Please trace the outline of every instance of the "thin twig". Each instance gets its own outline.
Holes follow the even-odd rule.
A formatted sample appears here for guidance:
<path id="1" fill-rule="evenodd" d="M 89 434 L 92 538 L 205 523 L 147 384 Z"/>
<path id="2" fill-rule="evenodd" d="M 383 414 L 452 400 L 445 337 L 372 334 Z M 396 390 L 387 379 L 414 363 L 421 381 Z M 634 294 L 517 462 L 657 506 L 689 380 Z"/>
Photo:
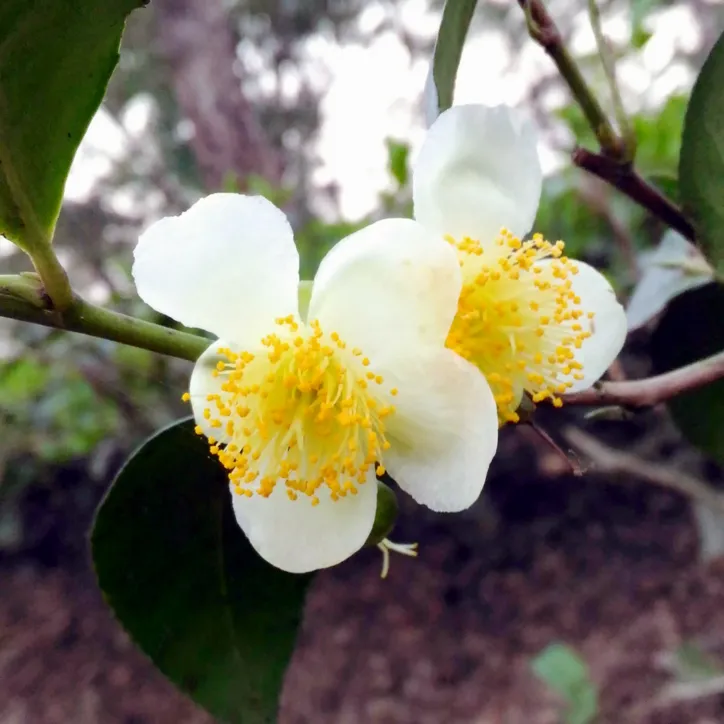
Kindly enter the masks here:
<path id="1" fill-rule="evenodd" d="M 665 465 L 644 460 L 630 453 L 610 448 L 578 428 L 570 427 L 563 430 L 564 437 L 575 447 L 592 460 L 597 472 L 630 475 L 655 485 L 669 489 L 724 513 L 724 497 L 698 478 L 674 468 L 669 464 Z"/>
<path id="2" fill-rule="evenodd" d="M 540 45 L 551 58 L 576 99 L 600 145 L 610 157 L 619 159 L 625 156 L 622 141 L 617 135 L 603 108 L 587 83 L 579 67 L 564 45 L 561 34 L 541 0 L 518 0 L 525 14 L 530 36 Z"/>
<path id="3" fill-rule="evenodd" d="M 572 155 L 573 164 L 587 171 L 616 188 L 690 241 L 695 241 L 694 229 L 679 207 L 657 189 L 642 178 L 630 163 L 621 163 L 602 154 L 597 154 L 582 148 L 577 148 Z"/>
<path id="4" fill-rule="evenodd" d="M 615 66 L 609 45 L 603 33 L 600 14 L 596 0 L 589 0 L 588 4 L 590 20 L 600 58 L 609 87 L 619 130 L 625 146 L 625 160 L 632 161 L 634 157 L 636 146 L 636 139 L 624 107 L 617 81 Z"/>
<path id="5" fill-rule="evenodd" d="M 604 382 L 589 389 L 563 396 L 563 403 L 585 405 L 619 405 L 629 407 L 650 407 L 683 393 L 703 386 L 724 377 L 724 351 L 671 372 L 640 380 L 619 382 Z"/>
<path id="6" fill-rule="evenodd" d="M 575 460 L 561 448 L 545 430 L 531 417 L 528 423 L 532 429 L 555 453 L 566 465 L 574 476 L 579 477 L 583 475 L 584 471 L 576 459 Z"/>

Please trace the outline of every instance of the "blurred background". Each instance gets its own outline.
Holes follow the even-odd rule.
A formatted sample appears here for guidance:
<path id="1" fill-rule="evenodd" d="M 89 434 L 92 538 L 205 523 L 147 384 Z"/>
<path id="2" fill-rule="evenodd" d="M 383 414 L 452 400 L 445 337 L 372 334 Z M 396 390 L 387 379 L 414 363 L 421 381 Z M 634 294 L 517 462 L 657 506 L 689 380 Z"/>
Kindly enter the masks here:
<path id="1" fill-rule="evenodd" d="M 586 419 L 580 410 L 540 410 L 537 423 L 566 450 L 574 447 L 573 466 L 529 426 L 506 427 L 481 502 L 461 516 L 435 516 L 405 500 L 394 540 L 420 542 L 419 559 L 394 558 L 388 580 L 380 581 L 381 557 L 373 548 L 318 576 L 310 594 L 298 651 L 288 673 L 280 722 L 417 724 L 603 722 L 713 724 L 724 720 L 724 517 L 703 502 L 667 490 L 671 475 L 721 488 L 723 471 L 684 441 L 664 408 L 618 419 Z M 304 278 L 310 278 L 328 247 L 372 218 L 410 214 L 410 163 L 425 134 L 422 94 L 442 4 L 431 0 L 155 0 L 130 18 L 118 69 L 74 165 L 55 241 L 75 288 L 92 301 L 168 324 L 137 300 L 130 277 L 131 252 L 139 231 L 156 217 L 185 209 L 203 193 L 224 189 L 264 194 L 286 210 L 295 225 Z M 2 320 L 0 329 L 0 724 L 200 724 L 209 720 L 159 675 L 127 639 L 104 605 L 88 561 L 87 534 L 94 509 L 125 455 L 159 426 L 186 413 L 180 400 L 191 365 L 107 342 Z M 543 51 L 529 40 L 522 12 L 513 0 L 480 1 L 462 61 L 455 102 L 510 103 L 529 112 L 541 130 L 540 152 L 547 177 L 536 229 L 606 272 L 624 301 L 637 281 L 639 255 L 659 241 L 664 229 L 625 198 L 569 164 L 574 142 L 596 149 L 585 123 Z M 601 0 L 600 6 L 638 142 L 637 168 L 675 198 L 679 144 L 686 103 L 696 73 L 724 25 L 722 3 L 711 0 Z M 557 0 L 548 7 L 607 109 L 611 106 L 583 0 Z M 655 370 L 656 322 L 632 334 L 613 376 L 637 378 Z M 3 274 L 27 270 L 27 259 L 8 244 L 0 247 Z M 583 477 L 572 475 L 576 465 L 591 470 Z"/>

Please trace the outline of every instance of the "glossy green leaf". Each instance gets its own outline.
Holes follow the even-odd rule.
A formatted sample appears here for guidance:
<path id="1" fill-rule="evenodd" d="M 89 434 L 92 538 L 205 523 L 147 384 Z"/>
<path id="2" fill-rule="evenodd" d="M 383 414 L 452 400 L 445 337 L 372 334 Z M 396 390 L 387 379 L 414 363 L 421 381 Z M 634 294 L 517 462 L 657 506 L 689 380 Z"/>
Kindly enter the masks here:
<path id="1" fill-rule="evenodd" d="M 126 17 L 135 8 L 144 4 L 145 0 L 1 0 L 0 5 L 0 232 L 26 249 L 50 241 L 60 208 L 65 181 L 75 153 L 89 123 L 102 100 L 107 83 L 118 60 L 118 48 Z"/>
<path id="2" fill-rule="evenodd" d="M 695 83 L 685 117 L 680 160 L 679 175 L 680 194 L 684 208 L 692 217 L 697 232 L 697 239 L 717 269 L 724 269 L 724 92 L 724 33 L 712 49 Z"/>
<path id="3" fill-rule="evenodd" d="M 433 55 L 431 79 L 425 92 L 432 95 L 427 100 L 427 104 L 435 109 L 437 114 L 452 106 L 455 82 L 465 40 L 478 0 L 447 0 L 444 7 Z"/>
<path id="4" fill-rule="evenodd" d="M 310 575 L 295 575 L 280 571 L 263 561 L 253 550 L 234 520 L 225 472 L 209 453 L 205 440 L 193 433 L 193 421 L 185 420 L 166 428 L 139 448 L 119 473 L 98 511 L 92 535 L 92 552 L 98 580 L 107 602 L 135 642 L 170 680 L 221 721 L 237 724 L 259 724 L 275 721 L 281 684 L 294 646 Z"/>
<path id="5" fill-rule="evenodd" d="M 670 303 L 652 337 L 651 344 L 652 361 L 656 372 L 661 373 L 692 363 L 702 358 L 724 350 L 724 287 L 714 282 L 707 285 L 680 295 Z M 691 443 L 703 450 L 720 462 L 724 464 L 724 380 L 718 380 L 702 388 L 674 397 L 669 403 L 669 408 L 675 421 L 683 434 Z"/>
<path id="6" fill-rule="evenodd" d="M 591 680 L 587 665 L 575 650 L 563 644 L 555 643 L 548 646 L 533 659 L 532 666 L 534 673 L 541 679 L 565 701 L 566 709 L 564 721 L 568 724 L 588 724 L 594 721 L 598 710 L 598 696 L 596 686 Z"/>

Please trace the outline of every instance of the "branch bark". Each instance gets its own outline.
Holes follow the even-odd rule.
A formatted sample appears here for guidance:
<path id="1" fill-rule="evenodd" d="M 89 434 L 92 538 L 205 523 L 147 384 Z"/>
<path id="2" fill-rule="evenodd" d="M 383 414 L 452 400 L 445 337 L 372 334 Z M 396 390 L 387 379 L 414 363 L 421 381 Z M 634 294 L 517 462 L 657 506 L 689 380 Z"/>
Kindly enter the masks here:
<path id="1" fill-rule="evenodd" d="M 631 163 L 620 163 L 604 155 L 594 153 L 582 148 L 576 148 L 572 155 L 573 164 L 596 176 L 614 187 L 689 240 L 695 241 L 694 229 L 678 206 L 640 176 Z"/>
<path id="2" fill-rule="evenodd" d="M 195 361 L 211 342 L 205 338 L 167 328 L 95 306 L 74 295 L 70 306 L 60 314 L 54 308 L 39 279 L 32 275 L 17 276 L 0 276 L 0 317 L 19 320 L 57 329 L 76 332 L 117 342 L 190 361 Z"/>
<path id="3" fill-rule="evenodd" d="M 620 382 L 603 382 L 587 390 L 566 395 L 562 398 L 565 404 L 594 405 L 618 405 L 628 407 L 648 407 L 658 404 L 687 391 L 695 389 L 724 377 L 724 352 L 722 352 L 671 372 L 641 380 Z"/>
<path id="4" fill-rule="evenodd" d="M 572 427 L 564 430 L 563 434 L 570 444 L 589 457 L 594 464 L 597 472 L 633 476 L 652 484 L 672 490 L 724 514 L 724 496 L 697 478 L 670 466 L 644 460 L 632 454 L 611 448 L 578 429 Z"/>

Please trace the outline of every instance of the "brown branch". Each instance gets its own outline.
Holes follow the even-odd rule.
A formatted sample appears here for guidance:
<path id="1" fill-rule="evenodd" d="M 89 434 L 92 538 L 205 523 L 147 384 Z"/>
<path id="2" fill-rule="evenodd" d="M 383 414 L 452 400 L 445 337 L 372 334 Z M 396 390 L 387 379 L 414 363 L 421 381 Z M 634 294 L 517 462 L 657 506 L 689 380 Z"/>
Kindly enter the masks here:
<path id="1" fill-rule="evenodd" d="M 695 241 L 694 229 L 684 215 L 680 208 L 653 186 L 643 179 L 633 167 L 631 163 L 622 163 L 603 154 L 597 154 L 582 148 L 577 148 L 572 155 L 574 165 L 596 176 L 616 188 L 690 241 Z"/>
<path id="2" fill-rule="evenodd" d="M 599 144 L 601 155 L 580 148 L 575 150 L 572 159 L 574 164 L 603 180 L 621 192 L 689 240 L 694 241 L 694 229 L 678 207 L 653 186 L 649 184 L 633 169 L 632 160 L 635 149 L 631 144 L 636 140 L 622 138 L 618 135 L 580 69 L 564 44 L 559 30 L 541 0 L 517 0 L 525 13 L 530 37 L 540 45 L 551 58 L 581 109 Z"/>
<path id="3" fill-rule="evenodd" d="M 683 393 L 700 387 L 724 377 L 724 351 L 717 354 L 676 370 L 660 375 L 641 380 L 620 382 L 604 382 L 587 390 L 562 396 L 565 404 L 593 405 L 619 405 L 629 407 L 650 407 Z"/>
<path id="4" fill-rule="evenodd" d="M 585 454 L 594 464 L 597 472 L 634 476 L 649 483 L 672 490 L 720 512 L 724 513 L 724 496 L 697 478 L 674 467 L 645 460 L 627 452 L 623 452 L 609 447 L 579 429 L 571 427 L 564 430 L 563 434 L 569 443 Z"/>

